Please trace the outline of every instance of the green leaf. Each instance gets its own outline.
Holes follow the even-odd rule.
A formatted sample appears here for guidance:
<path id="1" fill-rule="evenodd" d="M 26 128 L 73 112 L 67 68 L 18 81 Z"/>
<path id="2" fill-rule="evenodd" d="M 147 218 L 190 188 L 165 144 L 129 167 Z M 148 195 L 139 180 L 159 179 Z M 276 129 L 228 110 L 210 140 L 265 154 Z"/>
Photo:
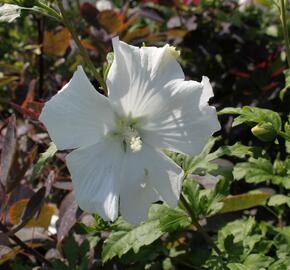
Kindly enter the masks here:
<path id="1" fill-rule="evenodd" d="M 113 231 L 104 243 L 102 255 L 103 262 L 105 262 L 116 256 L 120 257 L 132 249 L 135 253 L 139 252 L 140 248 L 151 244 L 166 232 L 170 232 L 180 228 L 188 227 L 191 223 L 190 219 L 184 211 L 180 209 L 172 209 L 165 205 L 155 204 L 150 208 L 148 221 L 137 226 L 126 224 L 124 220 L 120 219 L 112 226 Z"/>
<path id="2" fill-rule="evenodd" d="M 43 153 L 41 153 L 39 158 L 37 162 L 34 166 L 32 171 L 31 180 L 32 181 L 36 178 L 37 174 L 38 174 L 45 164 L 46 162 L 50 161 L 57 151 L 56 145 L 54 143 L 50 143 L 50 144 L 47 150 Z"/>
<path id="3" fill-rule="evenodd" d="M 230 263 L 226 266 L 230 269 L 228 270 L 248 270 L 248 268 L 243 265 L 239 263 Z"/>
<path id="4" fill-rule="evenodd" d="M 190 206 L 192 211 L 196 215 L 197 219 L 200 215 L 208 217 L 220 211 L 223 206 L 222 200 L 224 195 L 219 192 L 224 189 L 223 180 L 220 180 L 216 185 L 215 189 L 211 190 L 207 189 L 202 190 L 195 180 L 191 179 L 186 179 L 183 184 L 183 193 L 185 198 Z"/>
<path id="5" fill-rule="evenodd" d="M 253 134 L 263 141 L 270 141 L 274 140 L 277 135 L 281 130 L 282 124 L 281 118 L 278 113 L 268 109 L 253 107 L 249 106 L 245 106 L 241 108 L 226 108 L 222 110 L 219 114 L 240 114 L 235 119 L 232 126 L 236 126 L 244 123 L 250 126 L 256 126 L 252 130 Z"/>
<path id="6" fill-rule="evenodd" d="M 105 242 L 103 248 L 102 254 L 102 258 L 103 262 L 105 262 L 112 258 L 116 256 L 120 257 L 126 253 L 132 248 L 136 254 L 142 246 L 150 244 L 159 238 L 163 233 L 161 229 L 160 230 L 159 220 L 150 220 L 138 226 L 129 231 L 116 231 L 111 233 L 111 234 Z"/>
<path id="7" fill-rule="evenodd" d="M 270 178 L 273 174 L 273 168 L 272 164 L 269 160 L 262 158 L 255 159 L 250 157 L 249 162 L 244 162 L 236 164 L 233 171 L 234 178 L 238 180 L 245 178 L 246 181 L 250 183 L 258 183 L 270 180 Z"/>
<path id="8" fill-rule="evenodd" d="M 220 148 L 219 149 L 221 157 L 222 155 L 231 156 L 239 158 L 244 158 L 248 156 L 252 157 L 257 153 L 261 151 L 256 147 L 246 146 L 242 144 L 239 142 L 238 142 L 233 145 L 229 146 L 223 146 Z"/>
<path id="9" fill-rule="evenodd" d="M 276 195 L 274 195 L 269 199 L 268 204 L 270 206 L 279 206 L 285 204 L 287 204 L 289 208 L 290 206 L 290 197 L 286 196 L 287 195 L 278 194 Z"/>
<path id="10" fill-rule="evenodd" d="M 191 223 L 191 219 L 189 217 L 183 210 L 170 208 L 169 207 L 166 209 L 164 209 L 164 211 L 160 217 L 160 227 L 163 232 L 170 232 L 178 229 L 179 228 L 184 228 L 188 227 Z"/>
<path id="11" fill-rule="evenodd" d="M 261 205 L 263 205 L 265 202 L 271 195 L 270 193 L 262 192 L 248 192 L 250 193 L 245 193 L 237 195 L 230 195 L 223 199 L 223 208 L 219 211 L 222 213 L 233 212 L 242 210 L 254 207 Z"/>
<path id="12" fill-rule="evenodd" d="M 65 256 L 69 263 L 70 268 L 74 268 L 76 264 L 76 262 L 78 255 L 79 249 L 78 245 L 76 241 L 72 235 L 70 235 L 64 240 L 64 244 L 63 247 Z"/>
<path id="13" fill-rule="evenodd" d="M 274 259 L 268 256 L 266 256 L 262 254 L 251 254 L 245 259 L 244 264 L 247 268 L 249 270 L 266 269 L 267 269 L 270 264 L 274 261 Z"/>
<path id="14" fill-rule="evenodd" d="M 286 69 L 284 72 L 285 82 L 285 87 L 281 90 L 279 94 L 279 98 L 283 101 L 285 95 L 287 90 L 290 86 L 290 69 Z"/>
<path id="15" fill-rule="evenodd" d="M 234 178 L 237 180 L 245 179 L 246 182 L 251 183 L 259 183 L 267 181 L 271 181 L 274 184 L 279 185 L 283 185 L 286 189 L 290 189 L 290 183 L 289 179 L 290 173 L 290 160 L 285 160 L 284 162 L 279 160 L 279 163 L 283 163 L 278 165 L 279 169 L 278 171 L 277 166 L 276 160 L 273 167 L 272 163 L 268 159 L 262 158 L 255 159 L 251 157 L 248 162 L 237 163 L 233 171 Z M 281 165 L 285 169 L 281 170 Z M 286 168 L 289 166 L 289 169 Z"/>

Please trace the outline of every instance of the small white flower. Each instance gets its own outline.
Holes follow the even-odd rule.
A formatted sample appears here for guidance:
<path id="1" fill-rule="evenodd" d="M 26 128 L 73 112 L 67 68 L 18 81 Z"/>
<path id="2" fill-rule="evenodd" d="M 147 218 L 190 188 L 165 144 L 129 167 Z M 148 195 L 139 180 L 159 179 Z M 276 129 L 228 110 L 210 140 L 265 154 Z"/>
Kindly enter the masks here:
<path id="1" fill-rule="evenodd" d="M 146 219 L 151 203 L 160 200 L 164 201 L 172 207 L 176 206 L 178 201 L 182 183 L 183 170 L 164 154 L 161 149 L 167 149 L 191 155 L 198 154 L 206 143 L 211 134 L 220 128 L 215 108 L 208 105 L 208 99 L 214 95 L 208 79 L 204 76 L 201 83 L 194 81 L 184 81 L 184 74 L 176 59 L 178 55 L 174 48 L 167 45 L 162 48 L 150 47 L 144 47 L 140 48 L 128 45 L 117 38 L 113 38 L 114 60 L 108 75 L 107 84 L 109 91 L 109 98 L 98 93 L 91 84 L 81 67 L 78 68 L 70 82 L 49 101 L 45 105 L 39 119 L 47 126 L 49 134 L 59 150 L 78 148 L 66 156 L 67 165 L 70 171 L 77 200 L 82 209 L 91 213 L 97 212 L 106 220 L 116 220 L 119 208 L 123 218 L 132 223 L 137 223 Z"/>
<path id="2" fill-rule="evenodd" d="M 114 8 L 114 4 L 111 1 L 107 0 L 100 0 L 96 1 L 96 9 L 100 11 L 108 10 L 112 10 Z"/>
<path id="3" fill-rule="evenodd" d="M 0 22 L 9 22 L 9 23 L 13 21 L 17 18 L 20 17 L 21 9 L 22 8 L 17 5 L 11 4 L 5 4 L 1 6 L 0 7 Z"/>

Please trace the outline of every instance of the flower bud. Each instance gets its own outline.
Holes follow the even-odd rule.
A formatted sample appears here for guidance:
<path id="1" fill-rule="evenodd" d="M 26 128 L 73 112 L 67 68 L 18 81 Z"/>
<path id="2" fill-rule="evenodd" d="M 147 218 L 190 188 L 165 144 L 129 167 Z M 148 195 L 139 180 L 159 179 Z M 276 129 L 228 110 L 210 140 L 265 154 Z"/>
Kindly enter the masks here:
<path id="1" fill-rule="evenodd" d="M 277 134 L 277 132 L 271 122 L 262 122 L 258 124 L 251 129 L 252 132 L 256 137 L 262 141 L 267 142 L 272 141 L 276 138 Z"/>

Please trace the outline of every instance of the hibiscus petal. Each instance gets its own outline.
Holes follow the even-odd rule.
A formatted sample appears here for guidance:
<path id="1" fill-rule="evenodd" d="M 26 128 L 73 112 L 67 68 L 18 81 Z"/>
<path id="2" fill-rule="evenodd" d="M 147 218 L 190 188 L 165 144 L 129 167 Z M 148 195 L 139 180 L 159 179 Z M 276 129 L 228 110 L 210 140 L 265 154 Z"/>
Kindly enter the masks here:
<path id="1" fill-rule="evenodd" d="M 159 148 L 164 148 L 191 155 L 196 155 L 200 152 L 212 134 L 216 131 L 220 129 L 220 125 L 218 121 L 215 108 L 208 105 L 208 100 L 212 95 L 212 89 L 207 78 L 205 76 L 202 82 L 176 80 L 171 82 L 164 86 L 172 95 L 168 98 L 166 94 L 167 101 L 162 103 L 156 99 L 151 105 L 150 119 L 143 128 L 142 134 L 144 141 L 153 146 Z"/>
<path id="2" fill-rule="evenodd" d="M 122 163 L 122 159 L 124 154 L 120 143 L 109 137 L 103 139 L 95 145 L 75 150 L 66 156 L 67 165 L 71 174 L 74 189 L 77 201 L 81 209 L 90 213 L 97 213 L 105 220 L 109 220 L 113 221 L 117 218 L 118 214 L 119 188 L 119 175 Z"/>
<path id="3" fill-rule="evenodd" d="M 80 65 L 69 82 L 54 96 L 46 103 L 40 116 L 39 120 L 44 123 L 48 130 L 50 136 L 59 150 L 75 148 L 94 144 L 109 130 L 113 127 L 114 119 L 113 112 L 107 98 L 98 93 L 90 82 Z"/>
<path id="4" fill-rule="evenodd" d="M 133 153 L 129 152 L 126 153 L 121 173 L 120 202 L 120 209 L 121 213 L 126 220 L 132 223 L 138 223 L 146 219 L 151 203 L 160 199 L 168 203 L 171 207 L 175 207 L 178 201 L 182 183 L 183 172 L 181 168 L 179 167 L 166 156 L 158 150 L 154 149 L 147 145 L 143 145 L 142 149 L 138 152 Z"/>
<path id="5" fill-rule="evenodd" d="M 135 117 L 143 116 L 145 107 L 149 100 L 153 99 L 168 81 L 178 79 L 184 79 L 184 74 L 173 53 L 169 46 L 165 46 L 161 48 L 151 47 L 144 47 L 140 48 L 129 45 L 120 41 L 117 37 L 113 39 L 114 55 L 114 60 L 108 75 L 107 84 L 109 91 L 109 97 L 110 101 L 116 108 L 117 112 L 127 115 L 130 113 Z"/>

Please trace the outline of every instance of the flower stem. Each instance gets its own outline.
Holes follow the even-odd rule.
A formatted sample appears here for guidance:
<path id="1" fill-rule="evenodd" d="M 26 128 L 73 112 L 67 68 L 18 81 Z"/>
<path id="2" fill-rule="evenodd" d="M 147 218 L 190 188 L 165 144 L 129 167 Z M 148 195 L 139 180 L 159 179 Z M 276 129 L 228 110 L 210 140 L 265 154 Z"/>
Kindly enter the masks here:
<path id="1" fill-rule="evenodd" d="M 288 29 L 287 18 L 287 11 L 285 5 L 285 0 L 280 0 L 280 8 L 282 28 L 285 42 L 286 48 L 286 53 L 288 65 L 289 68 L 290 66 L 290 45 Z"/>
<path id="2" fill-rule="evenodd" d="M 107 87 L 104 80 L 100 74 L 97 71 L 93 63 L 89 57 L 78 36 L 68 18 L 62 2 L 62 0 L 57 0 L 57 3 L 62 16 L 62 20 L 65 26 L 67 27 L 71 34 L 76 44 L 85 63 L 90 70 L 92 72 L 99 83 L 106 95 L 108 94 Z"/>
<path id="3" fill-rule="evenodd" d="M 196 228 L 198 232 L 202 235 L 209 245 L 214 249 L 218 256 L 218 258 L 220 262 L 224 269 L 226 269 L 226 268 L 223 261 L 222 262 L 223 254 L 221 251 L 208 234 L 199 223 L 196 217 L 186 199 L 182 193 L 180 195 L 180 200 L 182 204 L 191 218 L 193 224 Z"/>

